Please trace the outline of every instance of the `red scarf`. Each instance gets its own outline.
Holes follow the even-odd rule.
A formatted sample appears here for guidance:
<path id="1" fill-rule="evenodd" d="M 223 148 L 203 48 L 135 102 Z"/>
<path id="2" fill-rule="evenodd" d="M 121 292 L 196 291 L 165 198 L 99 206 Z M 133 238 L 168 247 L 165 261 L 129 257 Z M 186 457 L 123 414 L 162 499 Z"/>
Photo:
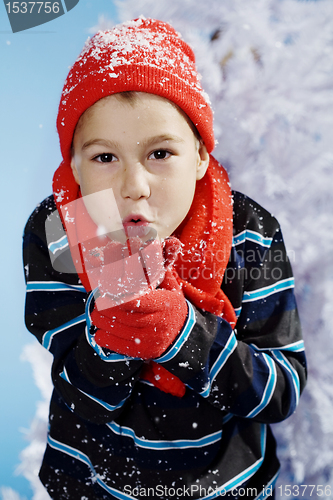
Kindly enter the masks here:
<path id="1" fill-rule="evenodd" d="M 175 235 L 183 244 L 182 251 L 174 265 L 182 284 L 185 297 L 198 308 L 211 312 L 225 319 L 234 327 L 236 323 L 236 316 L 233 308 L 229 300 L 221 289 L 222 280 L 229 259 L 232 241 L 232 198 L 227 171 L 210 155 L 210 163 L 205 176 L 197 182 L 194 199 L 188 215 L 176 231 Z M 70 166 L 63 162 L 55 173 L 53 180 L 53 189 L 55 201 L 60 215 L 62 206 L 77 199 L 80 195 L 80 189 L 73 176 Z M 166 392 L 181 396 L 185 393 L 185 387 L 183 383 L 160 365 L 152 362 L 145 365 L 142 377 Z M 87 291 L 91 290 L 85 271 L 80 267 L 78 274 Z M 65 220 L 61 220 L 66 230 Z"/>

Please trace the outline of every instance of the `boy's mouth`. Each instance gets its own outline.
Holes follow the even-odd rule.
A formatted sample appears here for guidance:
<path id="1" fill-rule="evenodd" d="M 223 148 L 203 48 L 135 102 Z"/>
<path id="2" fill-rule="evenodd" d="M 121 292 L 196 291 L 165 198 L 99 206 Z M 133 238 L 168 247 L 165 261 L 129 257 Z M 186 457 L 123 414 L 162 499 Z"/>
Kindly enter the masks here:
<path id="1" fill-rule="evenodd" d="M 140 225 L 149 223 L 146 218 L 141 215 L 135 214 L 131 214 L 129 215 L 123 219 L 123 225 L 131 225 L 135 224 L 135 225 L 139 224 Z"/>
<path id="2" fill-rule="evenodd" d="M 138 237 L 143 238 L 148 235 L 151 229 L 150 225 L 146 218 L 140 215 L 136 214 L 131 214 L 123 219 L 123 224 L 125 231 L 127 237 L 133 237 L 137 236 Z"/>

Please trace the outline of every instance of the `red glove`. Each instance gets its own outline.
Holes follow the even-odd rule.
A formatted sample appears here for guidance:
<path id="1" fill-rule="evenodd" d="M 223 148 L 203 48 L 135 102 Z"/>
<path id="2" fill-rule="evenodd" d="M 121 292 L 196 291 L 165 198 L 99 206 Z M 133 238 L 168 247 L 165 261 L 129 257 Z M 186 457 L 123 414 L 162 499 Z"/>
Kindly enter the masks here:
<path id="1" fill-rule="evenodd" d="M 139 297 L 151 289 L 155 289 L 164 278 L 165 272 L 161 245 L 159 241 L 155 240 L 149 241 L 145 243 L 139 238 L 132 237 L 127 240 L 126 244 L 121 243 L 110 239 L 105 246 L 94 246 L 89 242 L 92 248 L 86 248 L 82 244 L 86 271 L 92 289 L 98 287 L 100 295 L 96 302 L 96 307 L 100 311 Z"/>
<path id="2" fill-rule="evenodd" d="M 152 290 L 129 302 L 99 312 L 95 309 L 91 315 L 93 323 L 98 329 L 95 335 L 95 340 L 100 346 L 108 348 L 119 353 L 144 359 L 151 359 L 159 356 L 169 347 L 180 331 L 187 317 L 187 305 L 183 294 L 177 281 L 176 274 L 171 268 L 181 245 L 173 237 L 164 244 L 164 251 L 167 267 L 164 280 L 158 289 Z"/>

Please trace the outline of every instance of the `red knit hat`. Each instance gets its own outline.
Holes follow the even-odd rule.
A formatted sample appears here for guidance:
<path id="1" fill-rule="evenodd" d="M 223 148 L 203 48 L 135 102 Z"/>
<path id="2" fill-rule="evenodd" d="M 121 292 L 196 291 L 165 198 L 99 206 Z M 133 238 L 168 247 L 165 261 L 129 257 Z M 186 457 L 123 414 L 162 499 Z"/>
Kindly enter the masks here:
<path id="1" fill-rule="evenodd" d="M 70 161 L 72 139 L 77 122 L 86 109 L 103 97 L 124 91 L 139 91 L 155 94 L 168 99 L 178 105 L 191 120 L 196 127 L 209 153 L 214 149 L 213 116 L 208 97 L 203 91 L 195 65 L 195 57 L 192 50 L 169 24 L 151 19 L 140 18 L 117 26 L 107 31 L 100 31 L 92 38 L 87 40 L 83 50 L 71 69 L 64 86 L 58 113 L 57 125 L 63 157 L 66 163 Z"/>

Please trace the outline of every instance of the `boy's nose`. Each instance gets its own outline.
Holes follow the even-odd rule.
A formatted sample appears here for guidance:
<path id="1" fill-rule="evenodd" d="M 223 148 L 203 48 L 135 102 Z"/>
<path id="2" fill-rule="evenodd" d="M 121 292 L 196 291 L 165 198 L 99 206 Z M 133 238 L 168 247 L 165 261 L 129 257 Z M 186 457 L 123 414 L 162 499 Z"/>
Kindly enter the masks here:
<path id="1" fill-rule="evenodd" d="M 123 198 L 129 198 L 135 200 L 142 198 L 148 198 L 150 195 L 150 188 L 148 178 L 149 174 L 142 164 L 132 164 L 124 167 L 122 174 L 121 194 Z"/>

